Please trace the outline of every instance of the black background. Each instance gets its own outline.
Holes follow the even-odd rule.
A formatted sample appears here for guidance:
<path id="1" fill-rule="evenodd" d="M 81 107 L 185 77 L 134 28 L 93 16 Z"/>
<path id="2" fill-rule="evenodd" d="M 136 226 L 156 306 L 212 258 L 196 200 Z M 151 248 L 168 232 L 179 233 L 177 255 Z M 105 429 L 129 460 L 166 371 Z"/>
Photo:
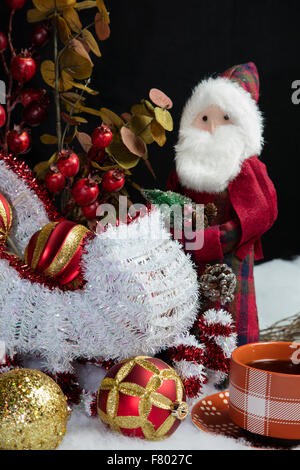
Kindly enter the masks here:
<path id="1" fill-rule="evenodd" d="M 103 58 L 94 60 L 95 65 L 91 86 L 100 90 L 100 94 L 89 101 L 93 107 L 105 106 L 119 113 L 130 110 L 131 105 L 146 97 L 151 87 L 157 87 L 165 91 L 174 101 L 173 115 L 175 123 L 175 131 L 168 135 L 167 144 L 161 149 L 155 143 L 149 147 L 150 159 L 159 179 L 155 183 L 142 162 L 135 170 L 135 180 L 145 187 L 159 187 L 163 189 L 173 164 L 174 152 L 181 110 L 193 87 L 206 76 L 223 71 L 232 65 L 252 61 L 257 65 L 261 80 L 261 94 L 260 105 L 265 117 L 265 147 L 262 158 L 277 189 L 279 202 L 279 218 L 273 228 L 262 239 L 266 259 L 292 256 L 300 253 L 300 238 L 297 225 L 300 198 L 299 187 L 300 154 L 299 150 L 300 108 L 292 103 L 292 82 L 300 78 L 300 61 L 299 0 L 253 0 L 245 2 L 240 0 L 191 0 L 187 1 L 165 0 L 107 0 L 106 4 L 111 16 L 111 37 L 100 45 Z M 49 120 L 40 127 L 32 130 L 33 149 L 25 158 L 31 163 L 48 159 L 53 148 L 40 144 L 39 135 L 44 132 L 54 132 L 54 110 L 52 105 Z M 29 46 L 29 34 L 32 27 L 26 23 L 24 8 L 16 13 L 15 24 L 15 41 L 18 48 Z M 0 14 L 1 30 L 7 30 L 8 11 L 3 0 L 1 0 Z M 81 18 L 84 25 L 88 24 L 95 13 L 94 9 L 81 12 Z M 41 59 L 50 58 L 52 46 L 49 44 L 41 50 Z M 82 131 L 91 132 L 98 121 L 92 118 L 89 125 L 82 125 Z M 38 74 L 30 84 L 41 85 L 41 78 Z M 32 6 L 29 0 L 27 6 Z"/>

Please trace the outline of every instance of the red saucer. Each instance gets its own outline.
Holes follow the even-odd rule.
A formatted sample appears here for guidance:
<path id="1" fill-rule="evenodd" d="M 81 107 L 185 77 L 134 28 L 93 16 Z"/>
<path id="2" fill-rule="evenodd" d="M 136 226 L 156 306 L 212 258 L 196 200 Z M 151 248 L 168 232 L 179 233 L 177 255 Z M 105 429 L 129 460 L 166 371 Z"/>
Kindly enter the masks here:
<path id="1" fill-rule="evenodd" d="M 193 407 L 191 415 L 193 423 L 200 429 L 208 433 L 219 434 L 239 440 L 246 446 L 258 449 L 290 449 L 299 445 L 300 441 L 281 440 L 253 434 L 238 427 L 231 419 L 229 415 L 229 391 L 224 391 L 208 396 L 202 399 Z"/>

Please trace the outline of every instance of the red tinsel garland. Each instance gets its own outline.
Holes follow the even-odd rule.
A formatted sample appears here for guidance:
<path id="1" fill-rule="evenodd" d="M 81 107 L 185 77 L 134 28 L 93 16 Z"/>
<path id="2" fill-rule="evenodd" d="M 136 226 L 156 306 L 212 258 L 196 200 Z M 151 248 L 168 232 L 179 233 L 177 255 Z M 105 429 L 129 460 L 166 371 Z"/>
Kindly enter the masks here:
<path id="1" fill-rule="evenodd" d="M 44 186 L 38 182 L 36 178 L 31 170 L 26 163 L 15 156 L 11 154 L 5 154 L 0 151 L 0 160 L 4 161 L 6 166 L 16 174 L 19 178 L 23 180 L 26 185 L 35 193 L 43 204 L 50 221 L 58 221 L 63 219 L 60 213 L 58 212 L 50 198 L 48 192 Z"/>
<path id="2" fill-rule="evenodd" d="M 19 367 L 19 360 L 17 355 L 16 355 L 11 358 L 7 356 L 5 358 L 5 362 L 1 363 L 0 366 L 0 375 L 12 369 Z"/>
<path id="3" fill-rule="evenodd" d="M 201 317 L 197 319 L 195 323 L 193 328 L 195 328 L 204 335 L 208 337 L 214 337 L 219 336 L 228 337 L 237 331 L 234 325 L 223 325 L 220 323 L 216 323 L 208 324 L 205 319 L 201 316 Z"/>
<path id="4" fill-rule="evenodd" d="M 230 358 L 226 358 L 222 349 L 213 339 L 210 339 L 203 336 L 201 340 L 205 345 L 205 353 L 203 359 L 203 365 L 209 369 L 218 371 L 223 372 L 227 374 L 229 373 L 230 363 Z"/>
<path id="5" fill-rule="evenodd" d="M 170 361 L 174 361 L 178 362 L 182 360 L 188 361 L 191 362 L 199 363 L 202 361 L 203 357 L 203 350 L 199 348 L 192 346 L 179 345 L 178 347 L 173 347 L 167 350 L 166 352 L 166 356 Z"/>
<path id="6" fill-rule="evenodd" d="M 86 364 L 91 364 L 105 369 L 108 370 L 116 364 L 116 361 L 110 360 L 104 360 L 97 358 L 92 358 L 88 359 L 82 358 L 77 359 L 77 361 L 81 364 L 85 365 Z"/>
<path id="7" fill-rule="evenodd" d="M 203 380 L 201 382 L 196 376 L 188 378 L 183 378 L 182 381 L 184 385 L 186 393 L 189 398 L 196 398 L 201 390 L 203 384 L 207 383 L 207 378 L 203 376 Z"/>
<path id="8" fill-rule="evenodd" d="M 75 374 L 64 372 L 66 373 L 62 373 L 52 374 L 48 372 L 45 372 L 48 376 L 52 378 L 59 386 L 61 388 L 69 403 L 70 404 L 78 405 L 81 401 L 82 397 L 82 393 L 83 391 L 81 386 L 79 385 L 78 378 Z"/>

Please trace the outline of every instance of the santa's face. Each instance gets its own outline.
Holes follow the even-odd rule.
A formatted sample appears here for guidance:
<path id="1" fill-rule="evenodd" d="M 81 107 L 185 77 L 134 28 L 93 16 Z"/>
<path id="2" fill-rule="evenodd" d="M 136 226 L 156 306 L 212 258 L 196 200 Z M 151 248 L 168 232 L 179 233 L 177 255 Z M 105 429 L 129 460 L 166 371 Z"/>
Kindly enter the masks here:
<path id="1" fill-rule="evenodd" d="M 218 126 L 227 125 L 233 124 L 233 122 L 230 115 L 222 110 L 219 106 L 213 105 L 208 107 L 203 111 L 198 114 L 195 118 L 192 124 L 195 127 L 201 130 L 209 132 L 213 134 Z"/>
<path id="2" fill-rule="evenodd" d="M 176 167 L 179 179 L 183 186 L 197 191 L 212 192 L 219 192 L 224 190 L 232 180 L 236 177 L 240 170 L 241 164 L 244 159 L 245 149 L 245 144 L 244 131 L 235 122 L 228 112 L 218 106 L 212 105 L 199 112 L 189 123 L 181 124 L 178 143 L 176 147 Z"/>

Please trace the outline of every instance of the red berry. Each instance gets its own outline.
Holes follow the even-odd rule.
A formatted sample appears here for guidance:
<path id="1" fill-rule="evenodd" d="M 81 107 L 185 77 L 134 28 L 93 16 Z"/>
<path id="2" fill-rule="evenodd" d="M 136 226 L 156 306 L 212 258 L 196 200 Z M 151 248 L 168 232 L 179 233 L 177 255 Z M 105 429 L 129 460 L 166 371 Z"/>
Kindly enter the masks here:
<path id="1" fill-rule="evenodd" d="M 4 108 L 0 104 L 0 129 L 5 124 L 6 120 L 6 113 Z"/>
<path id="2" fill-rule="evenodd" d="M 50 39 L 51 36 L 48 28 L 43 24 L 39 24 L 35 26 L 35 27 L 32 31 L 31 35 L 30 36 L 30 40 L 34 46 L 38 47 L 42 47 L 47 44 Z"/>
<path id="3" fill-rule="evenodd" d="M 89 151 L 87 157 L 89 159 L 92 161 L 94 161 L 100 163 L 104 161 L 107 156 L 105 149 L 99 149 L 94 146 L 92 146 Z"/>
<path id="4" fill-rule="evenodd" d="M 7 49 L 8 45 L 8 41 L 6 35 L 2 32 L 0 32 L 0 52 L 4 52 Z"/>
<path id="5" fill-rule="evenodd" d="M 66 181 L 64 176 L 59 172 L 50 171 L 46 174 L 45 179 L 45 184 L 47 188 L 50 192 L 55 193 L 60 191 L 65 187 Z"/>
<path id="6" fill-rule="evenodd" d="M 94 131 L 92 135 L 92 142 L 93 146 L 99 149 L 103 149 L 105 148 L 111 143 L 113 136 L 111 129 L 110 129 L 107 125 L 103 124 L 101 126 L 97 127 Z"/>
<path id="7" fill-rule="evenodd" d="M 28 106 L 31 102 L 36 101 L 40 101 L 41 97 L 43 96 L 44 92 L 45 91 L 33 88 L 27 88 L 22 91 L 20 96 L 21 102 L 24 107 Z"/>
<path id="8" fill-rule="evenodd" d="M 120 170 L 110 170 L 104 174 L 102 182 L 102 188 L 104 191 L 111 192 L 116 192 L 120 190 L 124 186 L 125 182 L 125 178 L 124 173 Z"/>
<path id="9" fill-rule="evenodd" d="M 66 177 L 73 177 L 78 173 L 80 166 L 80 162 L 78 157 L 75 153 L 70 150 L 62 150 L 59 155 L 59 158 L 57 162 L 57 166 L 60 172 Z"/>
<path id="10" fill-rule="evenodd" d="M 96 218 L 96 213 L 98 206 L 99 208 L 100 203 L 96 200 L 93 204 L 86 206 L 81 207 L 82 213 L 86 218 L 86 219 L 91 220 Z"/>
<path id="11" fill-rule="evenodd" d="M 26 82 L 32 79 L 36 72 L 36 63 L 29 53 L 24 52 L 20 54 L 13 57 L 11 64 L 11 72 L 14 79 L 20 83 Z"/>
<path id="12" fill-rule="evenodd" d="M 30 138 L 28 132 L 23 130 L 16 130 L 16 129 L 9 132 L 7 138 L 8 145 L 10 149 L 13 153 L 18 154 L 24 153 L 29 149 L 30 145 Z"/>
<path id="13" fill-rule="evenodd" d="M 76 203 L 81 206 L 91 205 L 97 198 L 99 193 L 99 189 L 96 182 L 88 178 L 84 178 L 77 181 L 72 190 L 72 195 Z"/>
<path id="14" fill-rule="evenodd" d="M 19 9 L 23 7 L 26 1 L 27 0 L 6 0 L 6 3 L 9 8 L 14 9 Z"/>
<path id="15" fill-rule="evenodd" d="M 32 127 L 35 127 L 39 125 L 46 119 L 47 115 L 47 107 L 42 104 L 43 103 L 36 101 L 34 101 L 24 108 L 23 115 L 23 121 L 27 124 Z"/>

